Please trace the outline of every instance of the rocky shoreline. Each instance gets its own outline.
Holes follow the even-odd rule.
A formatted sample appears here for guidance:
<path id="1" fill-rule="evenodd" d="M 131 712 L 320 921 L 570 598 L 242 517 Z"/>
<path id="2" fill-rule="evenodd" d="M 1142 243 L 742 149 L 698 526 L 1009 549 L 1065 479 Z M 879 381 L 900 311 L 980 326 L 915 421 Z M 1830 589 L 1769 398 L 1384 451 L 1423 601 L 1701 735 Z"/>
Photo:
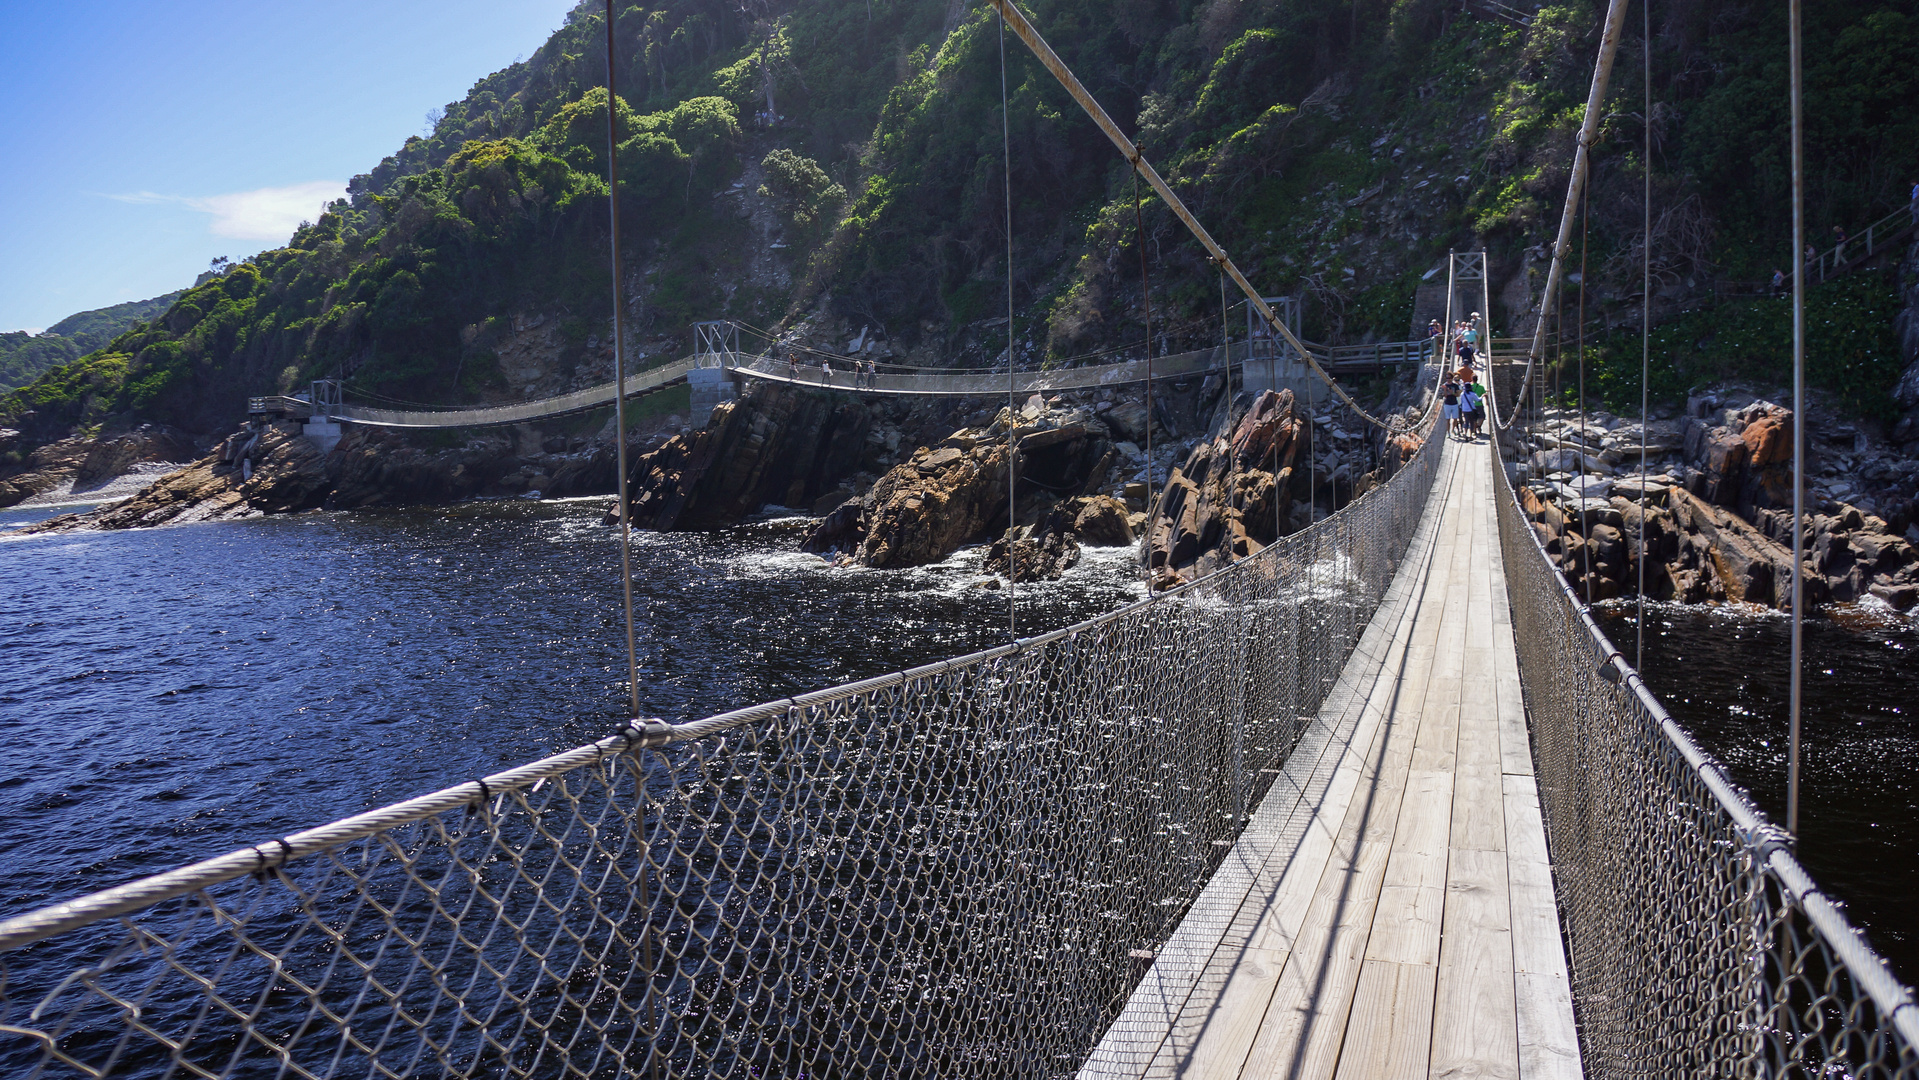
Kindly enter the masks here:
<path id="1" fill-rule="evenodd" d="M 1507 468 L 1540 541 L 1583 596 L 1600 601 L 1638 593 L 1643 535 L 1645 593 L 1651 599 L 1698 603 L 1712 601 L 1783 607 L 1790 605 L 1793 413 L 1747 389 L 1723 388 L 1691 398 L 1684 415 L 1639 424 L 1596 412 L 1583 419 L 1568 410 L 1549 409 L 1528 434 L 1505 433 Z M 1815 404 L 1808 441 L 1811 461 L 1802 567 L 1809 604 L 1880 602 L 1902 612 L 1919 606 L 1919 497 L 1903 494 L 1919 475 L 1919 463 L 1861 426 L 1844 423 Z M 1642 446 L 1648 463 L 1645 473 L 1637 471 Z M 1875 480 L 1878 493 L 1854 494 Z"/>
<path id="2" fill-rule="evenodd" d="M 674 418 L 629 440 L 632 521 L 640 529 L 701 530 L 730 526 L 775 506 L 813 515 L 803 549 L 835 562 L 881 569 L 934 564 L 966 545 L 985 544 L 990 585 L 1058 578 L 1078 562 L 1082 546 L 1138 546 L 1154 588 L 1173 587 L 1219 569 L 1330 513 L 1387 479 L 1419 448 L 1409 436 L 1389 438 L 1341 408 L 1308 408 L 1288 391 L 1232 394 L 1216 376 L 1157 386 L 1151 420 L 1141 394 L 1110 390 L 1029 397 L 1017 410 L 967 399 L 865 400 L 840 392 L 755 383 L 695 430 Z M 1685 602 L 1787 603 L 1792 413 L 1746 389 L 1727 387 L 1694 396 L 1683 413 L 1638 422 L 1552 409 L 1529 432 L 1503 434 L 1509 472 L 1543 545 L 1581 591 L 1596 601 L 1634 594 L 1643 532 L 1648 596 Z M 610 494 L 618 485 L 610 425 L 596 437 L 501 429 L 438 447 L 387 430 L 355 429 L 324 455 L 292 422 L 253 421 L 123 501 L 34 523 L 22 532 L 135 528 L 310 510 L 444 502 L 479 496 Z M 1812 604 L 1876 601 L 1901 611 L 1919 608 L 1919 496 L 1907 494 L 1919 476 L 1918 444 L 1815 410 L 1813 482 L 1804 562 Z M 39 448 L 32 478 L 16 473 L 12 490 L 50 490 L 83 476 L 92 481 L 192 447 L 181 433 L 149 428 L 88 442 L 76 439 Z M 1423 389 L 1402 380 L 1381 407 L 1415 421 Z M 1146 450 L 1149 424 L 1159 487 L 1149 490 Z M 1019 481 L 1009 508 L 1008 455 Z"/>

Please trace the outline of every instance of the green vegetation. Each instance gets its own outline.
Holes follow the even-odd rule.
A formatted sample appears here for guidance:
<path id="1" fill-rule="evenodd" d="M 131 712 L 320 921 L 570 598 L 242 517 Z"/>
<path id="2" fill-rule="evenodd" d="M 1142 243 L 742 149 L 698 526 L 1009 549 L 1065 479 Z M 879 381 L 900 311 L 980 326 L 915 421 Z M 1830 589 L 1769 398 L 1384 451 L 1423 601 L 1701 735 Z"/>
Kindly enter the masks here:
<path id="1" fill-rule="evenodd" d="M 23 386 L 50 369 L 70 362 L 106 344 L 136 323 L 151 319 L 165 312 L 181 293 L 175 292 L 148 300 L 129 302 L 75 314 L 61 320 L 36 336 L 20 331 L 0 334 L 0 392 Z"/>
<path id="2" fill-rule="evenodd" d="M 1790 296 L 1740 300 L 1681 315 L 1652 327 L 1649 337 L 1650 396 L 1656 404 L 1680 405 L 1691 390 L 1718 380 L 1739 379 L 1767 387 L 1790 386 L 1792 335 Z M 1900 305 L 1896 289 L 1885 274 L 1863 274 L 1818 285 L 1808 292 L 1805 316 L 1807 384 L 1832 392 L 1854 412 L 1883 420 L 1896 420 L 1899 410 L 1889 393 L 1903 370 L 1892 322 Z M 1618 413 L 1636 415 L 1640 402 L 1641 336 L 1637 328 L 1623 328 L 1589 340 L 1587 350 L 1587 393 Z M 1575 355 L 1569 348 L 1559 376 L 1563 384 L 1574 377 Z"/>
<path id="3" fill-rule="evenodd" d="M 592 362 L 610 324 L 605 165 L 608 107 L 618 135 L 633 327 L 655 355 L 683 346 L 689 322 L 732 315 L 765 326 L 815 310 L 876 327 L 894 344 L 989 356 L 1012 342 L 1051 363 L 1143 337 L 1142 249 L 1162 348 L 1215 342 L 1221 318 L 1215 269 L 1150 191 L 1136 210 L 1130 170 L 1046 71 L 1016 44 L 1006 50 L 1008 107 L 1002 115 L 999 37 L 990 9 L 976 0 L 622 0 L 615 21 L 621 97 L 608 99 L 599 8 L 584 3 L 533 57 L 484 78 L 281 247 L 210 275 L 160 310 L 103 330 L 44 372 L 4 360 L 24 346 L 1 337 L 0 374 L 34 381 L 0 399 L 0 421 L 49 439 L 74 428 L 148 417 L 207 432 L 231 423 L 245 396 L 341 375 L 354 390 L 448 405 L 511 392 L 500 359 L 520 315 L 548 316 L 565 369 Z M 1420 275 L 1449 249 L 1489 245 L 1501 276 L 1555 224 L 1603 5 L 1591 0 L 1553 2 L 1526 29 L 1462 14 L 1453 0 L 1242 0 L 1032 0 L 1032 19 L 1264 293 L 1302 296 L 1307 333 L 1331 340 L 1403 335 Z M 1681 5 L 1656 13 L 1654 194 L 1665 213 L 1655 237 L 1657 288 L 1678 294 L 1777 259 L 1783 219 L 1783 8 Z M 1903 199 L 1918 139 L 1919 21 L 1903 0 L 1867 0 L 1808 11 L 1809 202 L 1817 230 L 1864 221 Z M 1600 309 L 1632 301 L 1640 180 L 1637 65 L 1623 52 L 1595 166 L 1590 260 Z M 1883 408 L 1884 341 L 1864 342 L 1885 298 L 1863 295 L 1832 309 L 1851 337 L 1826 363 L 1839 388 L 1866 409 Z M 1727 322 L 1713 346 L 1668 349 L 1673 384 L 1746 363 Z M 1014 321 L 992 326 L 1007 292 L 1001 115 L 1011 144 Z M 774 211 L 786 254 L 771 251 L 756 204 Z M 1704 341 L 1680 319 L 1673 341 Z"/>

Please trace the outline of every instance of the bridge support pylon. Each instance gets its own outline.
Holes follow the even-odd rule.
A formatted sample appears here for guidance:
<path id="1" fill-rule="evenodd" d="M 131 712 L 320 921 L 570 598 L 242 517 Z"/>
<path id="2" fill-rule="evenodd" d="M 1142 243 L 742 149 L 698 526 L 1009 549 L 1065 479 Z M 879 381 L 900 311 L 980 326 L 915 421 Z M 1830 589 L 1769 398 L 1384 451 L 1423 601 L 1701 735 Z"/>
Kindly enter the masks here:
<path id="1" fill-rule="evenodd" d="M 717 405 L 737 398 L 737 383 L 732 376 L 732 368 L 739 365 L 738 326 L 728 319 L 694 323 L 695 341 L 693 364 L 687 376 L 691 390 L 690 421 L 705 426 Z"/>
<path id="2" fill-rule="evenodd" d="M 1246 353 L 1242 362 L 1244 390 L 1255 392 L 1268 390 L 1291 389 L 1297 399 L 1317 405 L 1329 397 L 1330 393 L 1287 342 L 1273 331 L 1249 304 L 1247 308 L 1248 327 Z M 1300 323 L 1299 297 L 1262 297 L 1264 301 L 1297 337 Z"/>
<path id="3" fill-rule="evenodd" d="M 328 454 L 336 447 L 342 436 L 341 426 L 336 416 L 342 403 L 342 387 L 339 380 L 322 379 L 311 382 L 309 398 L 311 412 L 302 429 L 302 433 L 323 455 Z"/>

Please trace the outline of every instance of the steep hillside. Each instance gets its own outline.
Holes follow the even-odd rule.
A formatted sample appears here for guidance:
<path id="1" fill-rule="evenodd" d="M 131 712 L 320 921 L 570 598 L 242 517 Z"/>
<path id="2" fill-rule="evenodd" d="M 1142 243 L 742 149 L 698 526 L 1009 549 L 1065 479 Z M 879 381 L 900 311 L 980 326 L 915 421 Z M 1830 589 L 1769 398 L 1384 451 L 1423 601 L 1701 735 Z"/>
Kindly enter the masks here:
<path id="1" fill-rule="evenodd" d="M 762 327 L 834 334 L 870 325 L 891 353 L 934 364 L 990 361 L 1015 341 L 1020 360 L 1063 362 L 1095 350 L 1142 347 L 1141 244 L 1160 346 L 1215 341 L 1220 318 L 1217 278 L 1164 208 L 1144 199 L 1138 231 L 1128 171 L 1089 122 L 1016 42 L 1008 47 L 1016 320 L 1005 324 L 998 38 L 990 10 L 968 0 L 657 0 L 621 6 L 619 128 L 636 354 L 663 358 L 684 349 L 690 321 L 729 316 Z M 1035 22 L 1262 288 L 1303 298 L 1308 334 L 1331 341 L 1405 334 L 1417 279 L 1449 248 L 1490 247 L 1509 326 L 1525 325 L 1558 207 L 1603 5 L 1581 0 L 1542 7 L 1527 27 L 1480 17 L 1450 0 L 1040 0 L 1027 6 Z M 532 58 L 486 78 L 289 241 L 185 292 L 167 313 L 0 400 L 0 421 L 41 442 L 81 429 L 153 420 L 209 435 L 230 426 L 247 395 L 343 375 L 351 393 L 441 404 L 510 399 L 605 377 L 610 364 L 602 31 L 597 4 L 584 3 Z M 1658 7 L 1653 49 L 1656 311 L 1697 306 L 1722 278 L 1749 278 L 1785 257 L 1783 8 L 1692 0 Z M 1919 36 L 1912 0 L 1872 0 L 1808 12 L 1809 211 L 1815 231 L 1855 224 L 1903 203 L 1918 133 L 1911 109 Z M 1641 46 L 1623 46 L 1596 166 L 1586 286 L 1594 308 L 1624 310 L 1638 304 Z M 1900 364 L 1889 336 L 1853 350 L 1859 401 L 1883 406 Z M 1681 382 L 1689 356 L 1673 354 L 1665 366 Z"/>
<path id="2" fill-rule="evenodd" d="M 152 299 L 123 303 L 68 316 L 39 334 L 29 334 L 23 331 L 0 333 L 0 392 L 25 385 L 50 369 L 72 361 L 105 345 L 138 322 L 149 320 L 165 312 L 183 291 L 176 291 Z"/>

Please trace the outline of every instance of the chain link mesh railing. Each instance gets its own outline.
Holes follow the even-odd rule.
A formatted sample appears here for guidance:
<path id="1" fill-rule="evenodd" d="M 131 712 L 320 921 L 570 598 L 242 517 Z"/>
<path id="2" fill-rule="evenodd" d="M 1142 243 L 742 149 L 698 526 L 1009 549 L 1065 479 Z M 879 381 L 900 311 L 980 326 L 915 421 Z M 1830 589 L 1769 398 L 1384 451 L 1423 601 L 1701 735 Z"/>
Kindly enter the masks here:
<path id="1" fill-rule="evenodd" d="M 1534 742 L 1535 766 L 1569 956 L 1582 1055 L 1593 1077 L 1701 1076 L 1878 1078 L 1919 1076 L 1919 1015 L 1909 994 L 1792 857 L 1785 834 L 1773 826 L 1673 720 L 1601 630 L 1548 557 L 1512 488 L 1494 440 L 1491 465 L 1522 685 Z"/>
<path id="2" fill-rule="evenodd" d="M 1440 448 L 1430 433 L 1422 451 L 1382 485 L 1333 516 L 1209 578 L 1070 628 L 969 656 L 678 726 L 651 722 L 539 762 L 0 923 L 0 1072 L 10 1077 L 1067 1076 L 1089 1052 L 1213 871 L 1335 680 L 1404 555 L 1432 486 Z"/>

